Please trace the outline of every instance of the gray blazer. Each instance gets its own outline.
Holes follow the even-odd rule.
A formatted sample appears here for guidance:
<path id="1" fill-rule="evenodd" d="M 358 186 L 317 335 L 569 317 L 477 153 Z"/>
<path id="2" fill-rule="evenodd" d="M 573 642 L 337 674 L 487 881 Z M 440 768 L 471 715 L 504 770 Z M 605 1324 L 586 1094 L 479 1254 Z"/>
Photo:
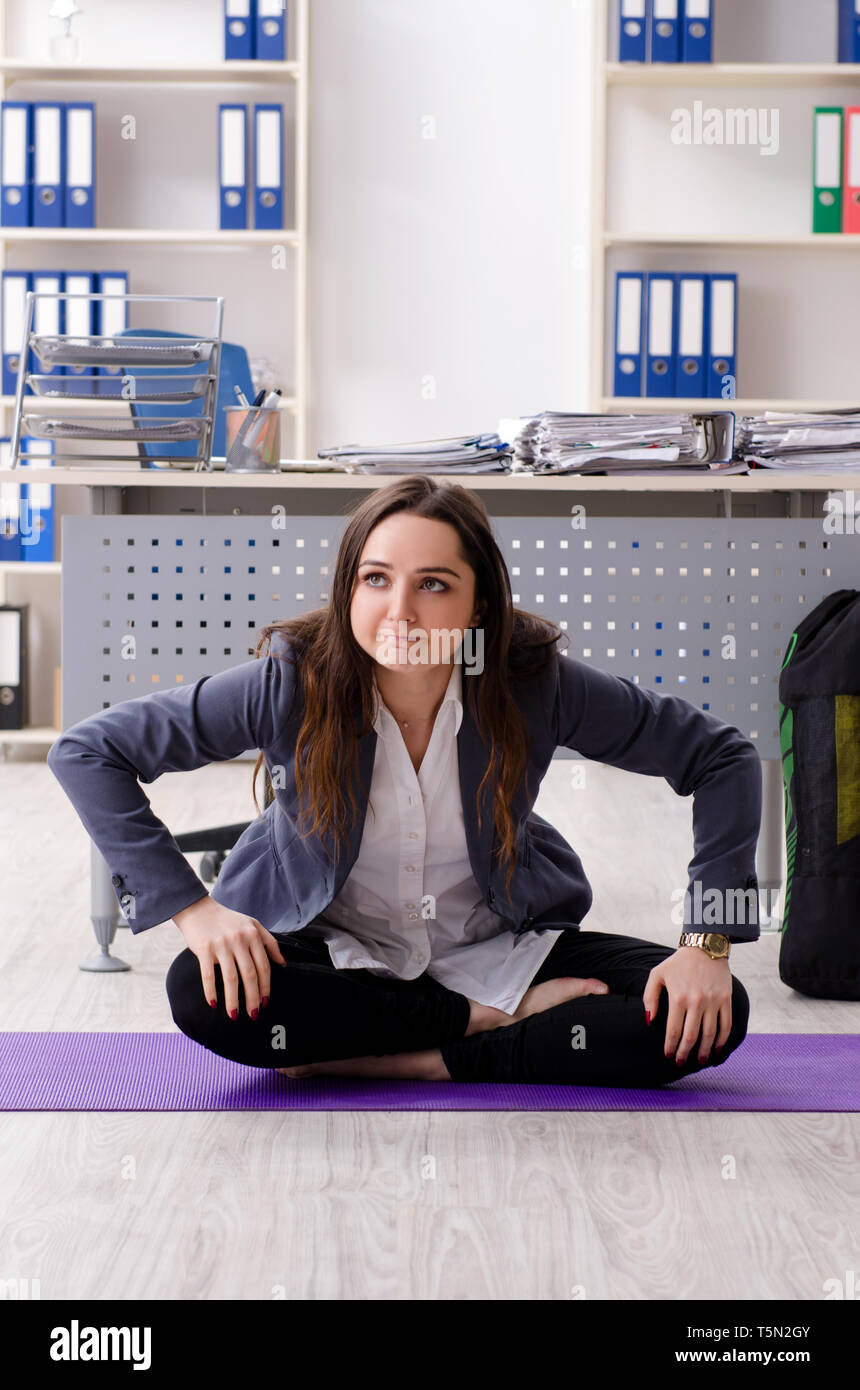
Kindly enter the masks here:
<path id="1" fill-rule="evenodd" d="M 275 801 L 247 827 L 226 859 L 210 896 L 221 904 L 252 917 L 272 932 L 289 933 L 308 925 L 337 896 L 359 852 L 377 741 L 372 729 L 358 740 L 359 774 L 353 784 L 358 812 L 345 856 L 334 866 L 318 836 L 299 837 L 293 756 L 305 706 L 295 666 L 272 653 L 185 685 L 120 702 L 71 726 L 52 745 L 47 760 L 110 869 L 118 901 L 134 934 L 167 920 L 208 893 L 140 787 L 166 772 L 188 770 L 260 749 L 275 783 Z M 578 927 L 592 904 L 592 892 L 579 857 L 554 826 L 532 811 L 537 792 L 557 746 L 628 771 L 663 777 L 680 797 L 692 795 L 693 855 L 683 922 L 705 930 L 721 927 L 690 916 L 696 892 L 755 889 L 756 900 L 755 851 L 761 820 L 762 774 L 757 748 L 740 731 L 679 697 L 656 693 L 556 651 L 547 674 L 527 682 L 512 677 L 510 689 L 525 718 L 531 745 L 526 778 L 512 801 L 518 852 L 509 901 L 505 895 L 505 867 L 490 856 L 496 843 L 489 786 L 484 791 L 480 834 L 476 814 L 476 792 L 490 761 L 468 708 L 466 667 L 463 674 L 464 716 L 457 737 L 460 786 L 469 857 L 481 895 L 513 934 L 530 929 Z M 723 928 L 733 942 L 759 937 L 758 913 L 748 911 L 737 926 Z M 616 827 L 618 863 L 624 864 L 625 828 Z"/>

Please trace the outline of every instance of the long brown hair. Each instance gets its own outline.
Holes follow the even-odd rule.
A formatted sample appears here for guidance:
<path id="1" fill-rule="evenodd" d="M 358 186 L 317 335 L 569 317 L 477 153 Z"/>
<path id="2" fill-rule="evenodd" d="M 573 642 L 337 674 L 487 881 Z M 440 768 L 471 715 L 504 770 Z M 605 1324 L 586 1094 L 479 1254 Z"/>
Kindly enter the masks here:
<path id="1" fill-rule="evenodd" d="M 305 701 L 305 714 L 296 742 L 295 773 L 297 798 L 307 786 L 314 821 L 302 837 L 335 827 L 338 854 L 350 831 L 343 804 L 344 767 L 357 767 L 356 711 L 362 710 L 361 736 L 371 730 L 374 712 L 374 661 L 355 640 L 349 614 L 359 563 L 368 536 L 377 524 L 393 513 L 404 512 L 448 523 L 459 532 L 462 559 L 470 565 L 476 576 L 475 606 L 486 600 L 483 616 L 483 669 L 462 682 L 463 697 L 486 748 L 490 737 L 490 762 L 478 790 L 477 813 L 480 828 L 483 787 L 489 778 L 494 786 L 494 826 L 507 864 L 506 891 L 508 895 L 516 854 L 516 827 L 509 809 L 527 762 L 526 724 L 509 688 L 509 675 L 522 679 L 540 674 L 551 660 L 551 649 L 564 633 L 557 623 L 513 606 L 508 572 L 484 506 L 477 494 L 458 484 L 440 481 L 429 475 L 413 475 L 369 493 L 352 514 L 340 542 L 328 606 L 264 626 L 254 657 L 266 657 L 275 632 L 290 646 L 288 652 L 271 654 L 287 661 L 298 655 L 297 671 Z M 265 807 L 275 798 L 268 767 L 265 771 Z M 256 780 L 264 756 L 260 752 L 253 771 L 252 792 L 257 811 Z M 350 820 L 355 821 L 357 810 L 350 783 Z"/>

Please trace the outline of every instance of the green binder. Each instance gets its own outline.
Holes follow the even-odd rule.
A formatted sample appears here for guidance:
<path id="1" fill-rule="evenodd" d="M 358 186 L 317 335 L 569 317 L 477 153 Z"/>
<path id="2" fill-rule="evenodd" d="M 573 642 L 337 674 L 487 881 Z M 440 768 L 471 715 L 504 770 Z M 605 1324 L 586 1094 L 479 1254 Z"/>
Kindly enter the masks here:
<path id="1" fill-rule="evenodd" d="M 814 111 L 813 168 L 813 233 L 841 233 L 842 227 L 843 108 L 825 107 L 816 107 Z"/>

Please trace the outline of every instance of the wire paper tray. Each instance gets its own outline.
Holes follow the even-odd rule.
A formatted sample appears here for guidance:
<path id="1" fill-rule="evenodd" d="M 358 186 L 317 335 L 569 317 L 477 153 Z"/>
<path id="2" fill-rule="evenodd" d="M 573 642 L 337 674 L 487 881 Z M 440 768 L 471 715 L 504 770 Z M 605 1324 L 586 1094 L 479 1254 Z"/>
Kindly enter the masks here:
<path id="1" fill-rule="evenodd" d="M 186 418 L 155 417 L 139 421 L 109 420 L 82 417 L 76 420 L 57 418 L 25 411 L 22 417 L 22 423 L 28 434 L 35 437 L 90 440 L 167 441 L 196 440 L 201 438 L 209 421 L 209 416 Z"/>
<path id="2" fill-rule="evenodd" d="M 54 441 L 53 460 L 55 466 L 133 462 L 144 468 L 163 466 L 210 469 L 221 367 L 224 296 L 115 294 L 26 291 L 23 340 L 17 358 L 17 382 L 9 467 L 16 468 L 20 460 L 22 434 Z M 35 333 L 36 306 L 46 300 L 61 323 L 62 306 L 69 300 L 88 300 L 93 308 L 111 302 L 126 326 L 108 333 Z M 171 321 L 182 314 L 181 332 L 160 323 L 166 309 Z M 106 402 L 125 409 L 102 411 Z M 29 371 L 36 358 L 42 370 Z M 87 440 L 101 447 L 87 449 Z"/>
<path id="3" fill-rule="evenodd" d="M 65 364 L 74 365 L 115 365 L 123 367 L 159 365 L 167 366 L 198 365 L 208 362 L 214 343 L 203 339 L 187 340 L 138 337 L 128 336 L 120 339 L 93 337 L 70 338 L 60 335 L 32 335 L 29 342 L 43 367 Z"/>
<path id="4" fill-rule="evenodd" d="M 187 385 L 183 386 L 184 378 L 170 375 L 133 378 L 133 392 L 131 398 L 125 393 L 123 378 L 108 378 L 94 374 L 49 374 L 45 375 L 28 373 L 25 381 L 40 398 L 60 401 L 78 399 L 108 398 L 119 403 L 132 399 L 143 402 L 188 403 L 206 396 L 208 376 L 202 375 L 187 378 Z M 159 384 L 165 383 L 163 390 Z"/>

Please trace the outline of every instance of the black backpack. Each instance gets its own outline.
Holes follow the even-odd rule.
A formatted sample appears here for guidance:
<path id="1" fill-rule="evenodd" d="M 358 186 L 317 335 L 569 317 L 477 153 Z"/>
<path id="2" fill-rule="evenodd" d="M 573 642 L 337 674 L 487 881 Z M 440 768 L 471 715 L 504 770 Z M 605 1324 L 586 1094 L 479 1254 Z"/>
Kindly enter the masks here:
<path id="1" fill-rule="evenodd" d="M 784 791 L 787 870 L 779 960 L 780 980 L 800 992 L 818 998 L 860 1000 L 860 590 L 839 590 L 826 597 L 799 625 L 790 639 L 779 678 L 779 723 Z"/>

